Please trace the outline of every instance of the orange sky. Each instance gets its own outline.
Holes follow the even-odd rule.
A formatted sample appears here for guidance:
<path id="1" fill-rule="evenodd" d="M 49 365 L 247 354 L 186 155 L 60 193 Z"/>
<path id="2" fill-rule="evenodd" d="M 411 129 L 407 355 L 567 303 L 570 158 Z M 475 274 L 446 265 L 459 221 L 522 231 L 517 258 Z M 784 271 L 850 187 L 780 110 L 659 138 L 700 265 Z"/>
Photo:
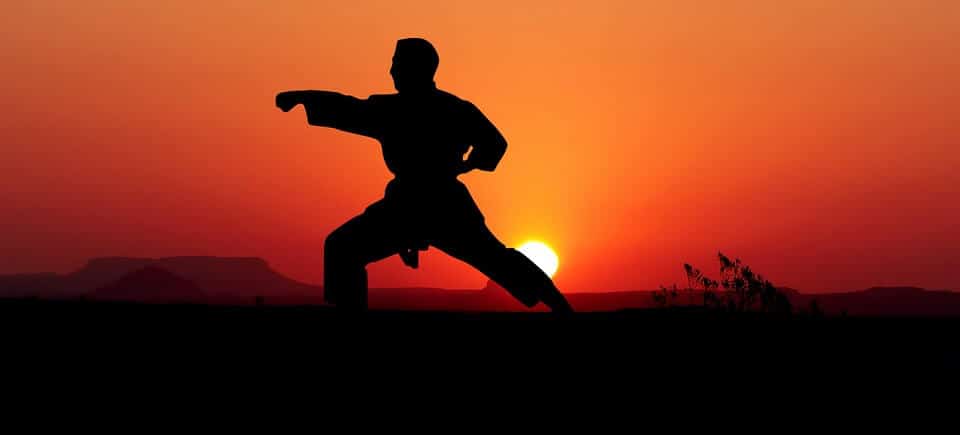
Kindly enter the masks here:
<path id="1" fill-rule="evenodd" d="M 940 0 L 624 1 L 485 1 L 482 6 L 446 1 L 221 1 L 38 0 L 8 4 L 0 20 L 0 205 L 0 273 L 73 270 L 88 257 L 110 255 L 162 256 L 177 255 L 261 256 L 290 277 L 320 283 L 322 239 L 334 228 L 379 197 L 389 176 L 373 140 L 306 125 L 301 110 L 287 115 L 273 108 L 273 95 L 282 89 L 331 89 L 359 96 L 392 91 L 388 70 L 395 39 L 411 36 L 430 38 L 441 54 L 437 85 L 475 103 L 499 126 L 511 145 L 498 171 L 463 176 L 494 230 L 510 246 L 535 237 L 554 245 L 562 260 L 556 279 L 563 290 L 647 289 L 680 281 L 683 261 L 715 271 L 717 249 L 742 258 L 776 283 L 811 291 L 893 284 L 960 289 L 960 56 L 960 3 Z M 417 272 L 404 268 L 396 257 L 370 267 L 372 286 L 478 287 L 485 279 L 461 264 L 431 250 Z"/>

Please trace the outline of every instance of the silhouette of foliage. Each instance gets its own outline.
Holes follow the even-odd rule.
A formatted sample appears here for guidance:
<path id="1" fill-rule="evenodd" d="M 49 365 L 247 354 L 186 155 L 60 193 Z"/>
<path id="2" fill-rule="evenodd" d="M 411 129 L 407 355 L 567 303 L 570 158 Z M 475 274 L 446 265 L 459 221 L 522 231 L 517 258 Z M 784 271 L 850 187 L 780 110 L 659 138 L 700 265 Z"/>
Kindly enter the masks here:
<path id="1" fill-rule="evenodd" d="M 655 292 L 653 296 L 655 301 L 659 305 L 664 306 L 669 305 L 675 302 L 679 294 L 678 288 L 675 283 L 673 286 L 669 288 L 661 285 L 659 290 Z"/>
<path id="2" fill-rule="evenodd" d="M 788 314 L 792 312 L 792 306 L 787 296 L 761 275 L 756 273 L 739 259 L 732 260 L 721 252 L 718 256 L 720 267 L 719 279 L 715 280 L 708 277 L 700 270 L 689 264 L 683 265 L 687 281 L 687 293 L 691 295 L 702 294 L 702 306 L 709 308 L 734 312 L 756 311 L 769 313 Z M 679 291 L 675 285 L 670 288 L 661 286 L 660 290 L 654 293 L 654 303 L 660 306 L 675 304 Z M 816 306 L 811 306 L 813 312 Z"/>

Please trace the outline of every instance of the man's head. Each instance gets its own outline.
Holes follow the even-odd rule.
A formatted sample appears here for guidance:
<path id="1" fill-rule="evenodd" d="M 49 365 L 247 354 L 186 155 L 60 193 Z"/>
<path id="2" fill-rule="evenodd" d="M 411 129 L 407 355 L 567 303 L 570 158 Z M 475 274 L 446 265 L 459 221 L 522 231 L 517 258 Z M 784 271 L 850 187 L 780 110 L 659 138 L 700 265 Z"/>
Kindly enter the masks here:
<path id="1" fill-rule="evenodd" d="M 426 89 L 434 87 L 433 79 L 439 62 L 439 58 L 436 50 L 428 41 L 418 38 L 406 38 L 397 42 L 390 73 L 393 78 L 395 88 L 401 92 L 411 90 Z"/>

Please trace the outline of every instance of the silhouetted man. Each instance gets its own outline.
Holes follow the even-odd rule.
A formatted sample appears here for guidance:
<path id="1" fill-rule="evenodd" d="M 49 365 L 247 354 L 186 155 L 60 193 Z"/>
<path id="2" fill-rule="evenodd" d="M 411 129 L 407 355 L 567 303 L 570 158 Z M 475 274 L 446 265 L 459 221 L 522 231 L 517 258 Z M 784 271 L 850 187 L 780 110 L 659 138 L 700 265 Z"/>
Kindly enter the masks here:
<path id="1" fill-rule="evenodd" d="M 387 186 L 384 197 L 331 233 L 324 243 L 324 298 L 341 308 L 361 310 L 367 307 L 367 264 L 398 254 L 409 267 L 417 268 L 418 251 L 433 246 L 473 266 L 499 284 L 529 308 L 542 301 L 554 311 L 571 311 L 570 306 L 548 276 L 518 251 L 506 247 L 492 234 L 467 189 L 456 177 L 474 169 L 494 171 L 505 152 L 507 143 L 495 126 L 471 103 L 436 88 L 433 78 L 439 62 L 438 54 L 428 40 L 412 38 L 397 41 L 390 72 L 398 94 L 373 95 L 364 100 L 330 91 L 288 91 L 276 95 L 276 105 L 285 112 L 303 103 L 309 125 L 329 127 L 374 138 L 380 142 L 386 165 L 395 177 Z"/>

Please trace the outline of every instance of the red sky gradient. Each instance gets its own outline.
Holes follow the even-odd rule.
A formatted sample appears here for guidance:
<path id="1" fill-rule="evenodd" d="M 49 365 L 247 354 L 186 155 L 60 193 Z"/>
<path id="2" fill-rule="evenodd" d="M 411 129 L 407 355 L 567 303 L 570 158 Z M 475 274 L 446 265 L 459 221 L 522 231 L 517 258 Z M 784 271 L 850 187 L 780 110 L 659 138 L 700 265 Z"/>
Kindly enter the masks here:
<path id="1" fill-rule="evenodd" d="M 220 1 L 38 0 L 7 4 L 0 20 L 0 273 L 74 270 L 91 256 L 259 255 L 287 276 L 320 283 L 323 239 L 331 230 L 381 196 L 389 176 L 374 140 L 307 125 L 300 108 L 286 115 L 273 107 L 273 94 L 284 89 L 331 89 L 359 96 L 392 91 L 388 69 L 396 38 L 425 36 L 440 50 L 439 86 L 477 104 L 504 133 L 511 145 L 498 172 L 463 175 L 494 231 L 510 246 L 535 238 L 551 244 L 561 256 L 557 284 L 566 291 L 645 289 L 681 281 L 683 261 L 715 271 L 717 250 L 740 257 L 776 283 L 812 292 L 891 284 L 960 289 L 960 17 L 960 2 L 936 0 L 628 1 L 459 2 L 443 1 Z M 486 281 L 479 273 L 431 249 L 418 271 L 407 270 L 396 257 L 370 267 L 372 286 L 479 287 Z"/>

